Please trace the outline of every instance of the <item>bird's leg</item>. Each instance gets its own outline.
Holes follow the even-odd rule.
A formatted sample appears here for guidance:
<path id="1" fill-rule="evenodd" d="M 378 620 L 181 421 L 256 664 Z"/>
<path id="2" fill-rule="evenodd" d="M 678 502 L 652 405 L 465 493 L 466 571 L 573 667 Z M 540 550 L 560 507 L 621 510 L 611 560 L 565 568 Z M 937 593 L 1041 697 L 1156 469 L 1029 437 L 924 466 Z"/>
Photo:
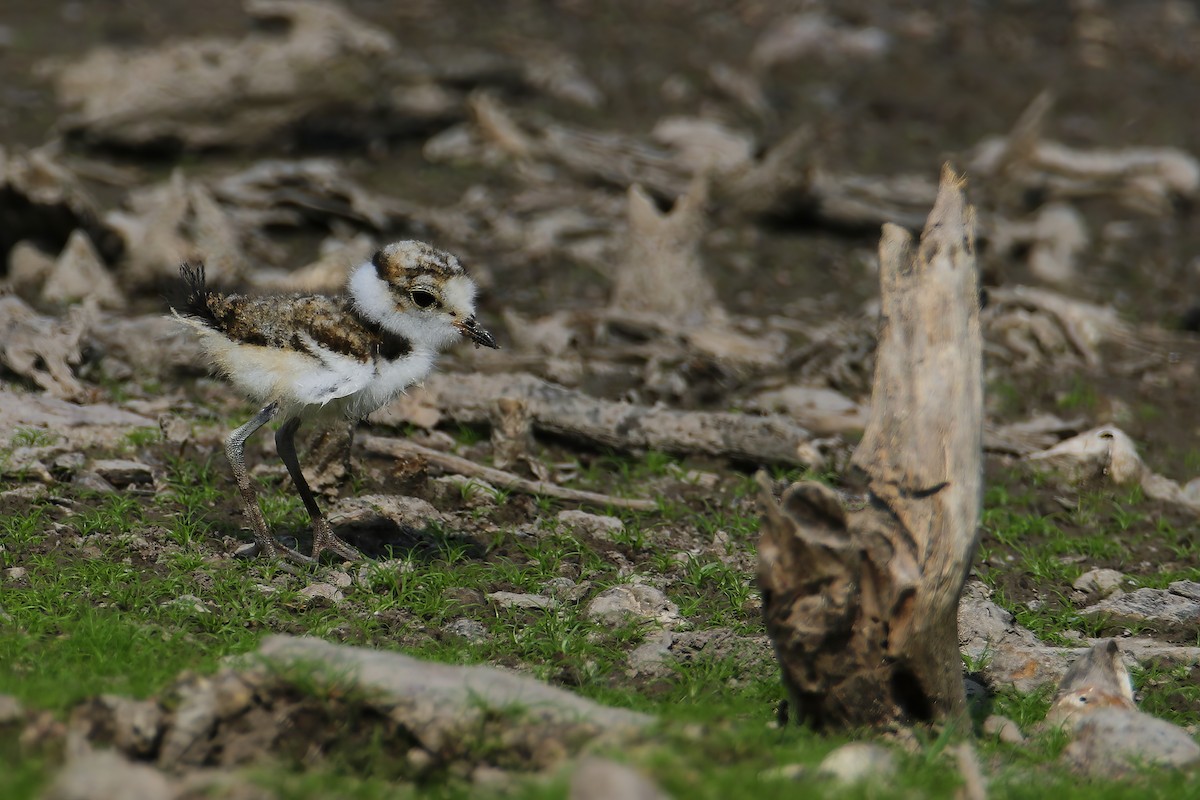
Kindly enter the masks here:
<path id="1" fill-rule="evenodd" d="M 255 492 L 245 466 L 244 449 L 246 440 L 264 425 L 273 419 L 278 412 L 278 403 L 271 403 L 260 410 L 253 418 L 230 434 L 225 443 L 225 450 L 243 501 L 245 515 L 252 529 L 258 554 L 273 558 L 283 557 L 301 564 L 313 563 L 311 559 L 277 542 L 269 531 Z"/>
<path id="2" fill-rule="evenodd" d="M 323 551 L 329 550 L 348 560 L 355 561 L 364 559 L 362 554 L 355 548 L 335 535 L 320 510 L 313 493 L 302 472 L 296 453 L 294 437 L 300 425 L 300 418 L 292 418 L 283 423 L 276 433 L 277 450 L 300 494 L 313 526 L 313 541 L 312 558 L 317 559 Z"/>

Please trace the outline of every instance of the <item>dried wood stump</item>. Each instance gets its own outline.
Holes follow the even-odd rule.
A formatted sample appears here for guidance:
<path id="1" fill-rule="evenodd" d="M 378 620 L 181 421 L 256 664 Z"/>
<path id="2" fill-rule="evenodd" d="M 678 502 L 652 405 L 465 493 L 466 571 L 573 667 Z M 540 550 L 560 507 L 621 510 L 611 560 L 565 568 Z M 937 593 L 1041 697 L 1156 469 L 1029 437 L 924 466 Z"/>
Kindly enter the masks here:
<path id="1" fill-rule="evenodd" d="M 779 658 L 794 717 L 817 727 L 844 728 L 957 720 L 966 709 L 955 612 L 976 546 L 981 487 L 982 386 L 978 280 L 974 247 L 974 210 L 965 203 L 962 178 L 945 168 L 935 204 L 914 253 L 906 230 L 885 224 L 880 245 L 882 297 L 880 330 L 870 421 L 851 463 L 867 475 L 869 497 L 863 508 L 848 509 L 834 491 L 815 481 L 793 484 L 778 503 L 765 489 L 759 573 L 766 624 Z"/>

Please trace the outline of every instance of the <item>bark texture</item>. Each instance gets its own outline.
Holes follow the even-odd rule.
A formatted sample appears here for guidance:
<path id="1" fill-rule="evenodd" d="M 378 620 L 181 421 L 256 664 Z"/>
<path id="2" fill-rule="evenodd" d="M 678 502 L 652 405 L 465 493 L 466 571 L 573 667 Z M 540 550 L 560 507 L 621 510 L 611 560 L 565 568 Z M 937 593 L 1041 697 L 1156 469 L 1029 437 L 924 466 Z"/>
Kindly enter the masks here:
<path id="1" fill-rule="evenodd" d="M 916 249 L 905 229 L 885 224 L 880 245 L 882 298 L 880 334 L 869 423 L 852 462 L 869 479 L 866 502 L 850 509 L 835 491 L 815 482 L 794 483 L 778 502 L 765 490 L 760 563 L 766 625 L 774 643 L 795 717 L 818 727 L 848 728 L 946 720 L 966 710 L 955 612 L 976 546 L 981 489 L 982 392 L 980 310 L 974 244 L 974 212 L 965 202 L 962 179 L 945 168 L 936 201 Z"/>

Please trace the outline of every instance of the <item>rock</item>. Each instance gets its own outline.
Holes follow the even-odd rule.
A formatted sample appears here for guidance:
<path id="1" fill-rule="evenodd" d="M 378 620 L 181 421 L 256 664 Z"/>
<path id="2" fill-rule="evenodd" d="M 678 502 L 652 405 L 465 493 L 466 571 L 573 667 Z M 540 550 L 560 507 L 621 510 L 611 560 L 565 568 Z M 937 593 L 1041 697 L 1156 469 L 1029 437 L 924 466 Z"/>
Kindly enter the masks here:
<path id="1" fill-rule="evenodd" d="M 444 626 L 443 630 L 448 634 L 462 638 L 472 644 L 484 642 L 491 638 L 485 626 L 479 621 L 467 618 L 457 618 Z"/>
<path id="2" fill-rule="evenodd" d="M 306 686 L 327 681 L 338 684 L 349 696 L 362 697 L 417 740 L 415 744 L 433 753 L 462 752 L 480 740 L 481 727 L 489 720 L 503 719 L 503 737 L 491 736 L 485 740 L 494 760 L 496 746 L 506 747 L 526 761 L 543 768 L 600 733 L 612 736 L 634 733 L 653 723 L 654 719 L 648 715 L 602 705 L 528 677 L 487 666 L 462 666 L 423 661 L 400 653 L 332 644 L 315 638 L 274 635 L 266 638 L 253 658 L 277 676 L 286 676 L 288 668 L 298 668 Z M 517 717 L 504 712 L 513 707 L 527 710 Z"/>
<path id="3" fill-rule="evenodd" d="M 171 780 L 162 773 L 148 765 L 131 762 L 116 752 L 104 750 L 87 753 L 71 760 L 55 778 L 43 796 L 47 800 L 169 800 L 177 795 Z"/>
<path id="4" fill-rule="evenodd" d="M 158 765 L 169 768 L 181 765 L 199 766 L 205 762 L 212 745 L 211 735 L 218 721 L 218 707 L 217 696 L 213 683 L 207 679 L 200 678 L 176 687 L 179 700 L 159 750 Z"/>
<path id="5" fill-rule="evenodd" d="M 1190 666 L 1200 662 L 1200 647 L 1171 644 L 1144 637 L 1126 637 L 1121 639 L 1120 647 L 1127 657 L 1127 666 L 1131 663 L 1143 664 L 1149 662 L 1155 662 L 1162 666 Z"/>
<path id="6" fill-rule="evenodd" d="M 1137 710 L 1112 708 L 1098 710 L 1079 719 L 1074 734 L 1074 739 L 1063 752 L 1063 759 L 1072 767 L 1091 776 L 1114 777 L 1141 767 L 1183 768 L 1200 762 L 1200 747 L 1183 728 Z"/>
<path id="7" fill-rule="evenodd" d="M 673 634 L 669 631 L 663 631 L 648 636 L 646 640 L 629 654 L 627 661 L 630 671 L 634 675 L 665 676 L 673 671 L 671 667 L 672 656 L 670 648 L 673 641 Z"/>
<path id="8" fill-rule="evenodd" d="M 860 433 L 865 427 L 868 410 L 844 395 L 827 387 L 790 385 L 785 387 L 763 391 L 752 397 L 747 404 L 748 409 L 787 414 L 803 426 L 818 435 L 828 436 L 855 432 Z"/>
<path id="9" fill-rule="evenodd" d="M 644 775 L 630 767 L 604 758 L 588 757 L 580 761 L 571 779 L 568 794 L 568 800 L 668 800 L 668 796 Z"/>
<path id="10" fill-rule="evenodd" d="M 598 540 L 610 542 L 618 535 L 624 532 L 624 526 L 620 519 L 610 516 L 593 514 L 577 510 L 564 510 L 557 514 L 556 519 L 559 525 L 575 532 L 581 532 Z"/>
<path id="11" fill-rule="evenodd" d="M 95 472 L 89 471 L 83 471 L 72 477 L 71 484 L 81 490 L 101 494 L 115 494 L 118 490 L 110 482 Z"/>
<path id="12" fill-rule="evenodd" d="M 331 605 L 337 605 L 344 601 L 344 595 L 338 587 L 330 583 L 318 582 L 307 585 L 298 592 L 301 596 L 315 603 L 325 603 Z"/>
<path id="13" fill-rule="evenodd" d="M 39 297 L 41 288 L 54 266 L 55 261 L 53 256 L 44 252 L 31 242 L 23 240 L 13 245 L 8 257 L 8 282 L 16 293 L 24 299 L 32 302 Z"/>
<path id="14" fill-rule="evenodd" d="M 798 781 L 811 775 L 811 771 L 808 765 L 801 763 L 789 763 L 765 770 L 760 773 L 760 779 L 767 781 Z"/>
<path id="15" fill-rule="evenodd" d="M 890 749 L 877 744 L 852 742 L 835 749 L 824 758 L 818 768 L 818 773 L 844 783 L 855 783 L 868 780 L 883 781 L 895 775 L 897 768 L 895 757 Z"/>
<path id="16" fill-rule="evenodd" d="M 14 724 L 23 721 L 25 714 L 23 706 L 18 699 L 10 695 L 0 694 L 0 727 Z"/>
<path id="17" fill-rule="evenodd" d="M 113 742 L 124 754 L 134 757 L 146 757 L 151 755 L 158 743 L 164 724 L 163 711 L 156 702 L 148 700 L 137 700 L 111 695 L 105 695 L 100 699 L 112 710 L 114 735 Z"/>
<path id="18" fill-rule="evenodd" d="M 988 689 L 984 684 L 969 677 L 964 677 L 963 681 L 964 685 L 964 691 L 968 705 L 972 708 L 980 706 L 987 701 L 990 696 Z"/>
<path id="19" fill-rule="evenodd" d="M 1175 631 L 1195 631 L 1200 623 L 1200 600 L 1190 596 L 1200 587 L 1192 582 L 1180 581 L 1172 584 L 1167 590 L 1146 588 L 1109 597 L 1082 610 L 1084 616 L 1103 619 L 1110 625 L 1154 626 L 1160 629 Z"/>
<path id="20" fill-rule="evenodd" d="M 86 457 L 83 453 L 76 451 L 64 453 L 56 457 L 51 464 L 51 470 L 54 475 L 61 480 L 64 477 L 68 478 L 81 470 L 86 463 Z"/>
<path id="21" fill-rule="evenodd" d="M 369 589 L 381 586 L 394 585 L 397 576 L 414 571 L 414 566 L 410 561 L 402 559 L 388 559 L 381 561 L 372 561 L 367 563 L 358 570 L 355 577 L 359 585 Z"/>
<path id="22" fill-rule="evenodd" d="M 274 23 L 237 40 L 214 38 L 166 41 L 153 48 L 96 48 L 71 63 L 49 65 L 59 105 L 66 111 L 65 130 L 93 142 L 134 149 L 170 141 L 191 148 L 282 146 L 297 136 L 303 120 L 335 113 L 344 116 L 348 131 L 353 119 L 366 126 L 370 112 L 389 106 L 383 75 L 396 56 L 396 45 L 390 34 L 357 18 L 336 4 L 324 2 L 280 2 L 260 0 L 246 4 L 247 13 Z M 406 87 L 397 75 L 386 81 L 386 89 Z"/>
<path id="23" fill-rule="evenodd" d="M 254 689 L 237 673 L 231 670 L 223 670 L 213 678 L 216 714 L 218 719 L 223 721 L 236 717 L 250 708 L 254 700 Z"/>
<path id="24" fill-rule="evenodd" d="M 991 715 L 985 719 L 982 728 L 984 734 L 995 737 L 1001 742 L 1012 745 L 1021 745 L 1025 743 L 1026 739 L 1017 724 L 1009 718 L 997 715 Z"/>
<path id="25" fill-rule="evenodd" d="M 23 579 L 27 573 L 27 569 L 23 567 L 12 567 L 3 570 L 3 574 L 6 580 L 11 581 L 18 581 Z"/>
<path id="26" fill-rule="evenodd" d="M 170 606 L 200 614 L 208 614 L 212 612 L 197 595 L 185 594 L 163 602 L 163 606 Z"/>
<path id="27" fill-rule="evenodd" d="M 580 584 L 569 578 L 561 576 L 547 580 L 542 588 L 545 593 L 563 602 L 575 602 L 581 599 L 590 589 L 591 583 L 586 581 Z"/>
<path id="28" fill-rule="evenodd" d="M 354 525 L 376 526 L 383 522 L 389 522 L 399 527 L 422 529 L 432 523 L 442 522 L 446 519 L 432 504 L 419 498 L 395 495 L 364 495 L 340 499 L 328 515 L 329 523 L 335 528 Z"/>
<path id="29" fill-rule="evenodd" d="M 20 393 L 0 388 L 0 430 L 15 430 L 19 428 L 35 428 L 53 431 L 60 437 L 60 443 L 71 449 L 90 447 L 117 447 L 121 439 L 130 429 L 155 426 L 155 420 L 101 403 L 79 405 L 56 398 L 48 394 Z"/>
<path id="30" fill-rule="evenodd" d="M 1174 594 L 1193 600 L 1200 601 L 1200 583 L 1184 580 L 1172 582 L 1167 589 Z"/>
<path id="31" fill-rule="evenodd" d="M 46 498 L 48 494 L 48 489 L 44 483 L 34 483 L 22 485 L 6 491 L 0 492 L 0 500 L 6 500 L 14 502 L 31 503 L 38 502 Z"/>
<path id="32" fill-rule="evenodd" d="M 72 368 L 82 362 L 83 339 L 96 314 L 95 306 L 89 305 L 71 307 L 62 318 L 41 315 L 15 295 L 0 295 L 0 365 L 28 379 L 54 397 L 85 403 L 91 398 L 87 388 L 76 379 Z M 44 424 L 25 423 L 31 427 L 42 427 L 59 430 Z M 15 401 L 18 406 L 27 404 L 24 395 Z M 12 409 L 18 417 L 23 416 L 22 409 Z"/>
<path id="33" fill-rule="evenodd" d="M 101 260 L 87 233 L 79 228 L 71 233 L 66 245 L 49 274 L 42 289 L 42 301 L 52 304 L 59 303 L 65 304 L 90 299 L 106 309 L 122 309 L 125 305 L 125 299 L 118 288 L 115 280 Z"/>
<path id="34" fill-rule="evenodd" d="M 485 594 L 487 598 L 501 608 L 552 609 L 558 607 L 558 601 L 551 598 L 539 595 L 499 591 Z"/>
<path id="35" fill-rule="evenodd" d="M 1063 678 L 1053 698 L 1046 719 L 1049 725 L 1060 725 L 1103 708 L 1122 708 L 1131 710 L 1135 708 L 1133 685 L 1119 646 L 1115 639 L 1104 639 L 1095 644 L 1075 661 Z"/>
<path id="36" fill-rule="evenodd" d="M 620 624 L 630 617 L 655 621 L 668 628 L 680 622 L 678 606 L 671 602 L 661 590 L 644 584 L 622 584 L 610 588 L 597 595 L 588 606 L 586 612 L 588 617 L 610 624 Z"/>
<path id="37" fill-rule="evenodd" d="M 94 460 L 91 464 L 91 470 L 118 488 L 123 488 L 135 483 L 142 484 L 153 484 L 153 476 L 151 467 L 143 463 L 137 461 L 121 459 Z"/>
<path id="38" fill-rule="evenodd" d="M 990 600 L 990 590 L 979 581 L 971 581 L 964 588 L 958 612 L 959 642 L 961 652 L 970 660 L 981 664 L 980 672 L 991 686 L 1011 686 L 1027 694 L 1046 684 L 1056 684 L 1066 672 L 1071 662 L 1086 649 L 1055 648 L 1040 642 L 1033 633 L 1017 625 L 1013 616 Z"/>
<path id="39" fill-rule="evenodd" d="M 767 71 L 779 64 L 809 58 L 834 63 L 844 61 L 873 60 L 882 58 L 892 47 L 892 37 L 883 29 L 871 27 L 851 27 L 840 22 L 834 17 L 819 11 L 807 11 L 777 20 L 768 26 L 754 46 L 750 60 L 756 71 Z"/>
<path id="40" fill-rule="evenodd" d="M 481 479 L 456 474 L 439 477 L 432 480 L 433 490 L 443 497 L 450 498 L 461 497 L 462 501 L 470 508 L 480 508 L 492 506 L 500 499 L 501 493 L 491 484 Z"/>
<path id="41" fill-rule="evenodd" d="M 1097 594 L 1102 598 L 1111 595 L 1120 589 L 1121 585 L 1125 578 L 1124 574 L 1117 570 L 1096 568 L 1089 570 L 1079 577 L 1073 584 L 1073 588 L 1087 594 Z"/>

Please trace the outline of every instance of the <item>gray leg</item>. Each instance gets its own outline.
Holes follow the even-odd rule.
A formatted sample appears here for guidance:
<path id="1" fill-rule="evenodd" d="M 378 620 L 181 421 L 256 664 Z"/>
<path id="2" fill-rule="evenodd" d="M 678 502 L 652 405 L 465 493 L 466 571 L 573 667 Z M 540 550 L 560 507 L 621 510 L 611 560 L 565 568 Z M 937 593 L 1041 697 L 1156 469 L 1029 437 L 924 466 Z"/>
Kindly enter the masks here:
<path id="1" fill-rule="evenodd" d="M 243 501 L 244 511 L 253 533 L 258 554 L 273 558 L 284 557 L 299 563 L 313 563 L 310 559 L 278 543 L 270 533 L 245 466 L 244 449 L 246 440 L 264 425 L 273 419 L 278 412 L 278 403 L 271 403 L 262 409 L 250 420 L 229 435 L 225 442 L 225 450 Z"/>
<path id="2" fill-rule="evenodd" d="M 358 550 L 335 535 L 320 510 L 313 493 L 304 476 L 297 457 L 294 440 L 295 434 L 301 424 L 299 418 L 292 418 L 283 423 L 276 433 L 277 450 L 301 496 L 303 502 L 312 522 L 314 536 L 313 541 L 312 558 L 317 559 L 323 551 L 329 550 L 346 559 L 354 561 L 362 560 L 363 556 Z"/>

